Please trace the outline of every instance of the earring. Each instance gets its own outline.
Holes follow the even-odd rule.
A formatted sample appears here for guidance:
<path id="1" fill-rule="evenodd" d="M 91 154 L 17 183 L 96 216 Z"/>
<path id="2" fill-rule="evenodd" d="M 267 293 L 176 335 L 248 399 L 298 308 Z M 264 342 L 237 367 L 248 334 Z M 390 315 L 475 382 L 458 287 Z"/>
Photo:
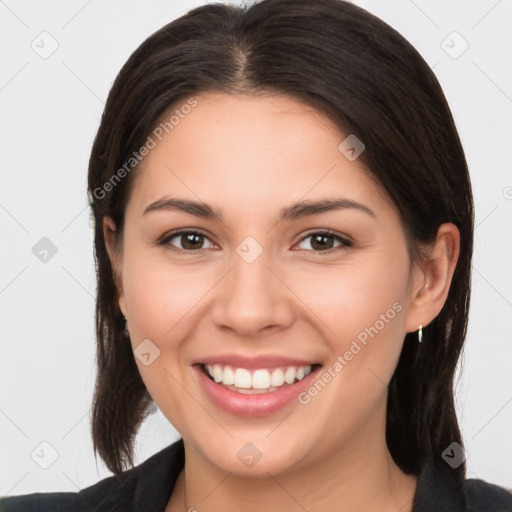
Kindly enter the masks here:
<path id="1" fill-rule="evenodd" d="M 422 325 L 420 324 L 418 331 L 418 342 L 421 343 L 422 341 Z"/>
<path id="2" fill-rule="evenodd" d="M 129 332 L 127 328 L 127 320 L 125 316 L 124 319 L 124 329 L 123 334 L 128 337 L 129 336 Z"/>

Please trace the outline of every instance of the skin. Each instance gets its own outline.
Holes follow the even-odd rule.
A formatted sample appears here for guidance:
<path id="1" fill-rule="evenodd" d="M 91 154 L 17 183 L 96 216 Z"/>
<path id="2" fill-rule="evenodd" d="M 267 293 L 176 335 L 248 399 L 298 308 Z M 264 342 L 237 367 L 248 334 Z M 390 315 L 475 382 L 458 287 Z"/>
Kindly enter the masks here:
<path id="1" fill-rule="evenodd" d="M 399 358 L 405 335 L 434 320 L 446 299 L 459 251 L 459 232 L 453 224 L 442 224 L 428 257 L 418 266 L 411 261 L 398 211 L 384 191 L 363 171 L 357 159 L 350 162 L 337 148 L 346 135 L 320 113 L 286 96 L 251 96 L 212 93 L 197 95 L 198 105 L 146 156 L 138 173 L 125 213 L 125 229 L 119 250 L 114 247 L 115 225 L 109 217 L 104 220 L 104 236 L 118 283 L 120 308 L 127 318 L 132 347 L 149 338 L 161 352 L 149 367 L 136 360 L 140 373 L 156 404 L 184 439 L 186 462 L 165 511 L 196 510 L 200 511 L 263 510 L 297 511 L 302 510 L 343 511 L 410 511 L 418 479 L 404 474 L 393 461 L 385 442 L 387 387 Z M 197 358 L 224 353 L 259 354 L 265 352 L 318 361 L 326 368 L 347 351 L 359 333 L 376 322 L 396 302 L 402 307 L 307 406 L 296 402 L 273 414 L 257 418 L 240 418 L 214 406 L 203 391 L 190 364 Z M 297 201 L 342 197 L 362 204 L 373 210 L 375 217 L 351 207 L 294 220 L 277 222 L 279 210 Z M 200 218 L 188 213 L 170 210 L 141 215 L 149 204 L 168 195 L 207 202 L 222 210 L 224 221 Z M 250 265 L 236 253 L 236 248 L 249 235 L 264 249 L 261 255 Z M 199 230 L 206 235 L 188 249 L 186 237 L 176 236 L 161 247 L 156 243 L 171 231 L 184 228 Z M 320 229 L 328 229 L 352 241 L 352 247 L 344 247 L 334 238 L 328 238 L 329 255 L 310 236 Z M 241 463 L 236 453 L 249 441 L 262 452 L 262 458 L 251 468 Z"/>

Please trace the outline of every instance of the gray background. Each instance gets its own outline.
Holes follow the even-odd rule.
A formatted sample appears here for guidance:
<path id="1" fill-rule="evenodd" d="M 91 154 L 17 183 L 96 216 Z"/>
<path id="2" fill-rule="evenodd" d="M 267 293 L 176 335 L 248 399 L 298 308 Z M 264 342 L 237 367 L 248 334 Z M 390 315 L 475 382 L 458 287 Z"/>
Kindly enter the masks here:
<path id="1" fill-rule="evenodd" d="M 0 84 L 1 123 L 0 190 L 1 249 L 0 254 L 1 357 L 0 456 L 0 495 L 45 491 L 74 491 L 92 484 L 109 474 L 101 461 L 94 462 L 89 427 L 89 413 L 94 381 L 94 304 L 95 286 L 92 232 L 86 193 L 86 178 L 89 153 L 109 89 L 122 64 L 149 34 L 203 1 L 49 1 L 44 3 L 0 1 L 0 42 L 2 50 Z M 476 207 L 475 250 L 471 317 L 463 370 L 457 389 L 459 415 L 467 449 L 468 475 L 512 487 L 512 401 L 510 323 L 512 303 L 512 229 L 512 177 L 511 173 L 512 115 L 512 1 L 372 0 L 355 2 L 392 25 L 418 49 L 438 77 L 452 109 L 466 153 L 472 177 Z M 138 463 L 178 438 L 175 431 L 159 411 L 144 424 L 137 439 L 136 458 Z M 43 263 L 32 251 L 43 236 L 51 240 L 58 252 Z M 58 43 L 58 48 L 49 56 L 45 53 Z"/>

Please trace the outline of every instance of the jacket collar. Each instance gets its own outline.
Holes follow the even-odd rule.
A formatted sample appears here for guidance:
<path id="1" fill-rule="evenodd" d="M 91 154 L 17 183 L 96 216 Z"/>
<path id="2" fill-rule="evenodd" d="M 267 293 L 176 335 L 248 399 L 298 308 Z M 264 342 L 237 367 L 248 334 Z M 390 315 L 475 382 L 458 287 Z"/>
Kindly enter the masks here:
<path id="1" fill-rule="evenodd" d="M 444 476 L 441 472 L 437 471 L 431 464 L 427 463 L 422 466 L 418 481 L 417 489 L 413 503 L 412 512 L 465 512 L 466 508 L 463 487 L 454 480 L 448 476 Z"/>
<path id="2" fill-rule="evenodd" d="M 135 468 L 140 469 L 133 493 L 133 512 L 149 511 L 154 512 L 163 512 L 169 500 L 179 475 L 184 467 L 185 457 L 183 440 L 180 438 L 178 441 L 165 448 L 142 463 Z"/>

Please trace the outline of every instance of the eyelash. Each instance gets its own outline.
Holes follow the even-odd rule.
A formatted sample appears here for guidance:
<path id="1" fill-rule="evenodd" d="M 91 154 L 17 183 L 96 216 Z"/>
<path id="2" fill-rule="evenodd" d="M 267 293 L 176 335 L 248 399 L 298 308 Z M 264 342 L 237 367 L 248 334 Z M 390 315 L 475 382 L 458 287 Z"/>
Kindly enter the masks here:
<path id="1" fill-rule="evenodd" d="M 333 238 L 339 241 L 340 245 L 324 251 L 317 251 L 305 249 L 301 249 L 321 255 L 326 254 L 331 254 L 335 251 L 340 249 L 345 250 L 348 248 L 353 247 L 353 243 L 349 240 L 327 229 L 322 229 L 311 232 L 300 239 L 297 243 L 300 243 L 309 238 L 315 235 L 320 235 Z M 202 236 L 208 239 L 208 236 L 200 231 L 192 230 L 177 230 L 179 231 L 172 232 L 167 235 L 156 244 L 159 246 L 166 246 L 171 250 L 179 252 L 195 253 L 203 249 L 190 250 L 177 248 L 170 245 L 170 240 L 180 235 L 189 234 Z"/>

